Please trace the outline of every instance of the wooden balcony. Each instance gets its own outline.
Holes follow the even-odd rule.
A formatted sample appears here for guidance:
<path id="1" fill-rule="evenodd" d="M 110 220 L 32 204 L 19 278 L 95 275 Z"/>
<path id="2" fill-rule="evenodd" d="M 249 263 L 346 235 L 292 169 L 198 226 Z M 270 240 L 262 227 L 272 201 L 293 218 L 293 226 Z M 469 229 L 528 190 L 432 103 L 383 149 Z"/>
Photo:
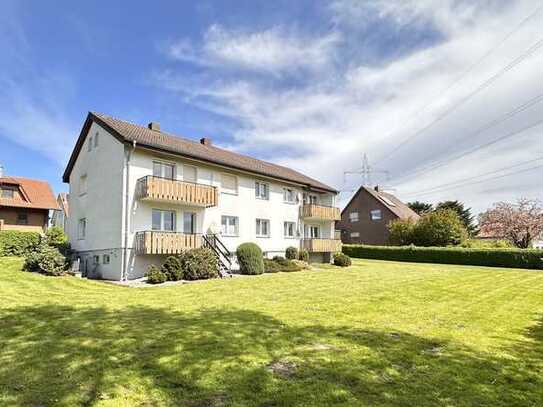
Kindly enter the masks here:
<path id="1" fill-rule="evenodd" d="M 302 243 L 304 249 L 310 252 L 333 252 L 333 253 L 341 251 L 341 240 L 335 239 L 304 239 Z"/>
<path id="2" fill-rule="evenodd" d="M 201 247 L 202 245 L 202 236 L 198 234 L 188 234 L 172 232 L 150 231 L 136 232 L 135 245 L 135 252 L 139 255 L 145 255 L 156 254 L 160 255 L 175 254 L 179 254 L 186 250 Z"/>
<path id="3" fill-rule="evenodd" d="M 201 184 L 151 176 L 141 178 L 137 181 L 136 192 L 136 199 L 160 202 L 178 203 L 197 206 L 212 207 L 218 205 L 218 192 L 217 188 L 212 186 Z"/>
<path id="4" fill-rule="evenodd" d="M 304 204 L 301 209 L 302 213 L 302 218 L 307 219 L 329 220 L 332 221 L 341 220 L 341 214 L 339 208 L 335 207 L 318 205 L 314 204 Z"/>

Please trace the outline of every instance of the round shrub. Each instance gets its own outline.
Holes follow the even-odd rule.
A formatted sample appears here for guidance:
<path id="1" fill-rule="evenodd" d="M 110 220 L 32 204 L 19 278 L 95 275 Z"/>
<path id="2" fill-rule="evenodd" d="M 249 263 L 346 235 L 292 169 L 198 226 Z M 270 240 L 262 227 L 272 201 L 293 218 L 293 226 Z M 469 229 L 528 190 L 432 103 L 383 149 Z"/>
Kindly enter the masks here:
<path id="1" fill-rule="evenodd" d="M 161 268 L 161 270 L 169 281 L 177 281 L 183 279 L 184 275 L 180 258 L 173 256 L 169 256 L 164 263 Z"/>
<path id="2" fill-rule="evenodd" d="M 309 253 L 308 251 L 304 249 L 300 249 L 298 253 L 298 259 L 307 263 L 309 262 Z"/>
<path id="3" fill-rule="evenodd" d="M 43 243 L 41 243 L 36 249 L 25 256 L 25 262 L 23 268 L 28 271 L 32 271 L 42 273 L 47 275 L 56 276 L 65 275 L 68 266 L 68 262 L 65 256 L 56 248 Z"/>
<path id="4" fill-rule="evenodd" d="M 150 265 L 146 274 L 147 278 L 147 282 L 151 284 L 159 284 L 163 283 L 168 280 L 167 279 L 166 275 L 156 266 L 155 265 Z"/>
<path id="5" fill-rule="evenodd" d="M 281 266 L 276 262 L 272 260 L 268 259 L 264 259 L 264 272 L 267 273 L 276 273 L 281 271 Z"/>
<path id="6" fill-rule="evenodd" d="M 342 267 L 347 267 L 352 265 L 350 257 L 345 254 L 341 253 L 338 253 L 334 254 L 333 259 L 334 265 Z"/>
<path id="7" fill-rule="evenodd" d="M 295 247 L 294 247 L 290 246 L 292 247 L 287 247 L 285 254 L 286 259 L 292 260 L 297 259 L 298 253 L 298 249 Z"/>
<path id="8" fill-rule="evenodd" d="M 187 280 L 194 280 L 216 278 L 218 277 L 218 261 L 214 252 L 208 248 L 200 247 L 202 248 L 192 249 L 185 252 L 181 257 L 181 264 L 184 277 Z"/>
<path id="9" fill-rule="evenodd" d="M 264 273 L 264 266 L 263 255 L 261 250 L 257 244 L 253 243 L 243 243 L 236 249 L 236 254 L 240 268 L 240 273 L 248 275 L 258 275 Z"/>

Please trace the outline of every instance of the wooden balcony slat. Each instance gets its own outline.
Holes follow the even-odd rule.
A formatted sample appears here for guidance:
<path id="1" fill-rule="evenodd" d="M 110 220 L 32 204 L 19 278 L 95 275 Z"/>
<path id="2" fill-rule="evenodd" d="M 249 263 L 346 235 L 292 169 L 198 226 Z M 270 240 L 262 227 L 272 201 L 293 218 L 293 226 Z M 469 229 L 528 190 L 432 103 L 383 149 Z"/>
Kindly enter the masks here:
<path id="1" fill-rule="evenodd" d="M 172 180 L 149 176 L 138 180 L 138 185 L 136 190 L 138 199 L 145 199 L 158 201 L 173 202 L 200 205 L 207 207 L 217 206 L 218 202 L 218 193 L 217 188 L 209 185 L 198 184 L 175 180 Z"/>
<path id="2" fill-rule="evenodd" d="M 179 254 L 186 250 L 201 247 L 202 243 L 201 236 L 193 234 L 187 234 L 171 232 L 146 231 L 136 233 L 135 246 L 136 254 L 161 254 L 165 255 L 170 254 Z"/>
<path id="3" fill-rule="evenodd" d="M 312 204 L 304 204 L 302 207 L 302 218 L 311 218 L 325 220 L 333 220 L 333 221 L 341 219 L 341 214 L 339 208 Z"/>
<path id="4" fill-rule="evenodd" d="M 337 252 L 341 251 L 341 241 L 336 239 L 303 239 L 303 247 L 310 252 Z"/>

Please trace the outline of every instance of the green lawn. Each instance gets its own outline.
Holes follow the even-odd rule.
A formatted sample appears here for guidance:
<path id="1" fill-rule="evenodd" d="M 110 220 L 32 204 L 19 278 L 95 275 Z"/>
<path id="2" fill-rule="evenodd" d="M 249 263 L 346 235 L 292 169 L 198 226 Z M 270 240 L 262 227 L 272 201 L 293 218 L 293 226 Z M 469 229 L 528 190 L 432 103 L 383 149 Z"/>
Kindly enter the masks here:
<path id="1" fill-rule="evenodd" d="M 133 406 L 187 406 L 393 405 L 543 405 L 543 271 L 366 261 L 356 261 L 348 270 L 329 267 L 325 270 L 201 282 L 193 284 L 135 289 L 70 277 L 54 278 L 19 271 L 22 261 L 12 258 L 0 260 L 0 405 L 49 406 Z"/>

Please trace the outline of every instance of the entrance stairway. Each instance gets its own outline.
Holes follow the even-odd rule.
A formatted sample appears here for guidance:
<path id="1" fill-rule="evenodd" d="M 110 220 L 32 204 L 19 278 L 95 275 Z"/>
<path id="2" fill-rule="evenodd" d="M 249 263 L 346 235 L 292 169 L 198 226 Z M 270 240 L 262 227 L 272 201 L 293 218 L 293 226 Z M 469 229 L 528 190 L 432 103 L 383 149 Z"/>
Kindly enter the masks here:
<path id="1" fill-rule="evenodd" d="M 203 236 L 203 246 L 212 250 L 215 254 L 217 258 L 219 267 L 219 275 L 223 278 L 228 277 L 232 277 L 231 273 L 232 263 L 232 254 L 216 234 L 208 234 Z"/>

